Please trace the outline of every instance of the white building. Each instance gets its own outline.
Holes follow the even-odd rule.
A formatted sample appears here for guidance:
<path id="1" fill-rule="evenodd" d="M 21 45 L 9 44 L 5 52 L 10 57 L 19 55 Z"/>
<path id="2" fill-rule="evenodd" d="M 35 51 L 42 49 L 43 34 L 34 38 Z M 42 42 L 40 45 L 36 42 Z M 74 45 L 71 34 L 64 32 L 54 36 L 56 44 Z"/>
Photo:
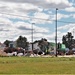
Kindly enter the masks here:
<path id="1" fill-rule="evenodd" d="M 33 44 L 33 49 L 39 49 L 40 51 L 39 45 L 38 47 L 38 42 L 34 43 Z M 28 50 L 32 50 L 32 43 L 29 43 L 29 45 Z"/>

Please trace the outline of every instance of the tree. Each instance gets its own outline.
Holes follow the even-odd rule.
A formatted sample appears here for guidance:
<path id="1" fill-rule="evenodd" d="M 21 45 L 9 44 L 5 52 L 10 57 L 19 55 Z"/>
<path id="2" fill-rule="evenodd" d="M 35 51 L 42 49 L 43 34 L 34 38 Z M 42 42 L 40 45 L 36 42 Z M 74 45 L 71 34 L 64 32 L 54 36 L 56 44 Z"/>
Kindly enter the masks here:
<path id="1" fill-rule="evenodd" d="M 16 40 L 17 43 L 17 47 L 21 47 L 25 49 L 29 48 L 28 47 L 27 37 L 26 39 L 26 37 L 18 36 L 20 37 Z"/>
<path id="2" fill-rule="evenodd" d="M 66 47 L 70 49 L 72 49 L 73 37 L 71 32 L 69 32 L 64 36 L 62 38 L 62 43 L 65 44 Z"/>
<path id="3" fill-rule="evenodd" d="M 40 48 L 43 52 L 48 53 L 49 46 L 49 42 L 48 44 L 47 39 L 43 38 L 40 40 L 39 39 L 39 44 L 38 44 Z"/>
<path id="4" fill-rule="evenodd" d="M 9 42 L 9 40 L 5 40 L 7 41 L 4 41 L 4 44 L 7 46 L 5 47 L 9 47 L 10 40 Z"/>

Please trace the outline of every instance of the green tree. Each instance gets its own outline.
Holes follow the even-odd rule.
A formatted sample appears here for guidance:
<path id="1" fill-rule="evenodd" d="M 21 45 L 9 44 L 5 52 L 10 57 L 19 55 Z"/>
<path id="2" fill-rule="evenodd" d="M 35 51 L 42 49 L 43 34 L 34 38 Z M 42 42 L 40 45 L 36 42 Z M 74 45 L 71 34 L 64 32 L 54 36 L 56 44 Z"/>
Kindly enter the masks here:
<path id="1" fill-rule="evenodd" d="M 49 48 L 49 44 L 47 40 L 48 39 L 42 38 L 43 39 L 39 40 L 39 44 L 38 44 L 40 48 L 43 52 L 47 53 Z"/>
<path id="2" fill-rule="evenodd" d="M 66 47 L 70 49 L 72 49 L 73 37 L 71 32 L 69 32 L 64 36 L 62 38 L 62 43 L 65 44 Z"/>
<path id="3" fill-rule="evenodd" d="M 16 40 L 17 43 L 17 47 L 21 47 L 25 49 L 29 48 L 28 47 L 27 37 L 26 39 L 26 37 L 18 36 L 20 37 Z"/>
<path id="4" fill-rule="evenodd" d="M 10 40 L 9 42 L 9 40 L 5 40 L 7 41 L 4 41 L 4 44 L 7 46 L 5 47 L 9 47 Z"/>

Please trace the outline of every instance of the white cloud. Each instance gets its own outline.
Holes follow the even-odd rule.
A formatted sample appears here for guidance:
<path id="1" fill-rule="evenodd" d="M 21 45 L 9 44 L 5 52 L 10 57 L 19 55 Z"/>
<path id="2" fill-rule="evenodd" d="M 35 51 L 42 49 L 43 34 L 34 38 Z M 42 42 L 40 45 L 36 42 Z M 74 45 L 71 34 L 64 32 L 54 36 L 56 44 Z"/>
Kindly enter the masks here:
<path id="1" fill-rule="evenodd" d="M 8 2 L 21 3 L 28 3 L 39 6 L 39 7 L 48 8 L 48 9 L 51 8 L 57 8 L 55 7 L 61 8 L 65 8 L 73 5 L 71 3 L 70 4 L 68 0 L 0 0 L 0 1 L 4 2 Z"/>
<path id="2" fill-rule="evenodd" d="M 68 12 L 75 12 L 75 7 L 68 7 L 70 8 L 66 8 L 64 9 Z"/>
<path id="3" fill-rule="evenodd" d="M 66 32 L 71 32 L 75 38 L 74 32 L 75 34 L 75 24 L 65 24 L 67 25 L 63 25 L 59 27 L 58 28 L 58 35 L 57 33 L 58 37 L 58 41 L 61 41 L 62 43 L 62 39 L 63 35 L 66 35 L 68 33 Z M 65 32 L 65 30 L 66 30 L 66 31 Z M 61 33 L 61 31 L 62 31 L 62 32 Z"/>
<path id="4" fill-rule="evenodd" d="M 53 40 L 54 42 L 55 38 L 55 34 L 54 32 L 50 34 L 47 34 L 51 31 L 47 28 L 49 27 L 45 27 L 37 26 L 36 23 L 41 25 L 44 24 L 50 23 L 51 24 L 54 22 L 52 21 L 39 20 L 41 19 L 45 19 L 50 20 L 48 19 L 52 20 L 55 20 L 55 15 L 54 13 L 49 11 L 50 9 L 54 9 L 57 8 L 62 9 L 67 8 L 64 10 L 68 11 L 69 6 L 71 8 L 69 9 L 73 9 L 69 11 L 73 11 L 74 10 L 74 6 L 73 8 L 72 5 L 68 0 L 0 0 L 0 24 L 1 22 L 0 27 L 0 35 L 1 33 L 0 37 L 1 37 L 0 41 L 5 41 L 3 40 L 8 39 L 12 40 L 17 38 L 18 36 L 22 35 L 27 37 L 30 42 L 31 40 L 31 36 L 32 24 L 30 24 L 32 20 L 33 21 L 34 20 L 35 24 L 34 26 L 33 24 L 34 32 L 34 41 L 35 39 L 46 38 L 51 41 Z M 63 18 L 69 18 L 70 16 L 62 14 L 63 13 L 58 13 L 57 18 L 58 16 L 58 20 L 59 20 Z M 65 30 L 64 29 L 66 30 L 67 29 L 71 30 L 70 25 L 71 27 L 70 23 L 69 26 L 67 25 L 60 27 L 58 27 L 58 31 L 60 31 L 61 29 Z M 58 39 L 60 39 L 63 34 L 64 33 L 58 32 Z M 32 17 L 31 19 L 26 17 L 30 17 L 31 15 Z M 33 18 L 40 18 L 40 19 L 32 19 Z M 51 17 L 50 14 L 53 14 Z M 73 27 L 74 27 L 73 23 L 72 26 Z M 16 20 L 19 19 L 21 20 Z M 45 11 L 46 10 L 48 11 Z"/>
<path id="5" fill-rule="evenodd" d="M 13 39 L 16 38 L 17 36 L 22 35 L 24 36 L 27 37 L 28 40 L 28 42 L 29 40 L 32 41 L 30 40 L 32 35 L 31 33 L 31 30 L 32 30 L 32 25 L 28 23 L 25 23 L 25 22 L 17 22 L 17 23 L 13 23 L 13 26 L 12 29 L 10 30 L 6 33 L 6 38 L 8 37 L 9 38 L 12 39 L 13 38 Z M 44 34 L 45 35 L 44 32 L 46 33 L 48 33 L 49 31 L 48 29 L 42 27 L 37 27 L 37 26 L 33 25 L 34 28 L 33 28 L 34 29 L 34 41 L 37 38 L 38 39 L 38 38 L 42 38 Z M 2 35 L 4 37 L 4 35 Z M 43 31 L 45 31 L 43 32 Z M 11 37 L 13 37 L 11 38 Z M 4 33 L 5 34 L 5 33 Z M 37 37 L 36 36 L 37 36 Z M 36 37 L 36 38 L 35 37 Z"/>
<path id="6" fill-rule="evenodd" d="M 4 2 L 0 2 L 0 14 L 3 14 L 1 15 L 8 18 L 12 18 L 15 19 L 16 18 L 24 20 L 29 20 L 31 18 L 27 18 L 30 16 L 28 14 L 32 12 L 41 12 L 43 9 L 37 6 L 32 5 L 34 4 L 22 3 L 12 3 L 6 2 L 8 3 Z"/>
<path id="7" fill-rule="evenodd" d="M 68 25 L 63 25 L 59 27 L 58 26 L 58 30 L 64 30 L 72 28 L 70 27 L 74 28 L 75 26 L 75 24 L 66 24 Z"/>
<path id="8" fill-rule="evenodd" d="M 36 6 L 32 5 L 34 4 L 22 3 L 11 3 L 7 2 L 9 3 L 1 2 L 0 3 L 0 7 L 1 9 L 0 10 L 4 12 L 4 11 L 7 12 L 5 11 L 9 12 L 8 11 L 12 13 L 15 12 L 19 11 L 20 12 L 24 13 L 27 12 L 28 13 L 30 11 L 34 11 L 32 12 L 38 11 L 42 11 L 42 8 L 40 8 Z"/>
<path id="9" fill-rule="evenodd" d="M 70 17 L 70 16 L 58 13 L 57 15 L 57 19 L 60 20 L 62 18 L 66 18 Z"/>
<path id="10" fill-rule="evenodd" d="M 54 32 L 49 35 L 45 34 L 44 36 L 43 34 L 43 38 L 45 38 L 49 41 L 51 42 L 55 42 L 55 39 L 56 33 Z M 63 33 L 59 31 L 57 33 L 57 42 L 62 42 L 62 39 L 63 35 L 66 35 L 66 33 Z"/>
<path id="11" fill-rule="evenodd" d="M 63 18 L 68 18 L 72 15 L 67 15 L 59 13 L 57 13 L 57 21 L 58 20 L 62 19 Z M 53 15 L 52 21 L 53 20 L 55 20 L 56 19 L 56 15 Z"/>
<path id="12" fill-rule="evenodd" d="M 57 8 L 61 9 L 71 6 L 71 3 L 68 2 L 68 0 L 44 0 L 48 3 L 45 4 L 47 5 L 43 7 L 50 8 Z"/>
<path id="13" fill-rule="evenodd" d="M 46 19 L 50 18 L 48 17 L 50 16 L 44 13 L 40 13 L 38 12 L 34 14 L 35 19 L 36 18 Z"/>
<path id="14" fill-rule="evenodd" d="M 75 20 L 75 14 L 71 14 L 71 15 Z"/>
<path id="15" fill-rule="evenodd" d="M 0 16 L 0 24 L 5 24 L 9 25 L 13 23 L 8 19 Z"/>
<path id="16" fill-rule="evenodd" d="M 37 12 L 35 13 L 34 14 L 34 19 L 32 19 L 32 23 L 33 21 L 38 24 L 39 24 L 52 23 L 52 21 L 49 21 L 50 17 L 49 14 L 48 14 L 41 12 Z"/>

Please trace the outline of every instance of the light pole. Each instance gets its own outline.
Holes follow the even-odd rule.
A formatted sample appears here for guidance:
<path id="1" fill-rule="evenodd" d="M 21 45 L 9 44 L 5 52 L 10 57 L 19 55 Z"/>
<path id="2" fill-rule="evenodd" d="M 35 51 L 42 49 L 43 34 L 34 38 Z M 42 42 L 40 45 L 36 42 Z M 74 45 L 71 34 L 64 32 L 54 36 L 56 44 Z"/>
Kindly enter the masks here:
<path id="1" fill-rule="evenodd" d="M 75 29 L 73 29 L 73 36 L 74 38 Z"/>
<path id="2" fill-rule="evenodd" d="M 55 33 L 55 39 L 56 49 L 55 47 L 56 51 L 56 55 L 55 55 L 57 58 L 57 12 L 58 8 L 56 8 L 56 21 L 55 30 L 56 28 Z"/>
<path id="3" fill-rule="evenodd" d="M 32 36 L 31 35 L 32 42 L 32 52 L 33 50 L 33 25 L 36 23 L 32 23 L 32 30 L 31 28 L 32 32 L 31 30 L 32 34 L 31 32 Z"/>

